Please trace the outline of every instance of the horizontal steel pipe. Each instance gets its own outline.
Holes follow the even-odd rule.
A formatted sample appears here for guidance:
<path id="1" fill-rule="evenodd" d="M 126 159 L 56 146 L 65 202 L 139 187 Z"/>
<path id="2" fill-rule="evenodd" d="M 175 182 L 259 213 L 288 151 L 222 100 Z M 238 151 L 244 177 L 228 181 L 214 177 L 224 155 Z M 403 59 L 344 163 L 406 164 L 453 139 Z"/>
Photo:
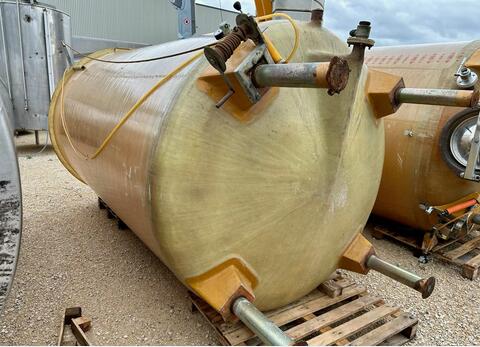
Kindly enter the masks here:
<path id="1" fill-rule="evenodd" d="M 322 88 L 329 89 L 329 94 L 340 93 L 347 85 L 350 71 L 346 60 L 334 56 L 330 62 L 318 63 L 303 63 L 281 64 L 271 64 L 261 65 L 256 68 L 254 72 L 254 83 L 259 87 L 288 87 L 311 88 Z"/>
<path id="2" fill-rule="evenodd" d="M 457 90 L 439 89 L 430 89 L 408 88 L 400 88 L 396 94 L 396 101 L 400 104 L 404 103 L 432 105 L 465 107 L 474 107 L 479 101 L 479 95 L 478 91 Z"/>
<path id="3" fill-rule="evenodd" d="M 285 346 L 292 345 L 294 341 L 289 337 L 276 325 L 271 321 L 248 300 L 244 297 L 239 297 L 233 304 L 232 310 L 239 319 L 267 345 L 274 346 Z"/>
<path id="4" fill-rule="evenodd" d="M 431 277 L 427 279 L 422 278 L 417 275 L 406 270 L 398 267 L 383 260 L 374 255 L 369 257 L 367 263 L 367 267 L 371 269 L 381 273 L 395 280 L 412 288 L 421 293 L 424 299 L 429 297 L 433 291 L 435 284 L 435 278 Z"/>

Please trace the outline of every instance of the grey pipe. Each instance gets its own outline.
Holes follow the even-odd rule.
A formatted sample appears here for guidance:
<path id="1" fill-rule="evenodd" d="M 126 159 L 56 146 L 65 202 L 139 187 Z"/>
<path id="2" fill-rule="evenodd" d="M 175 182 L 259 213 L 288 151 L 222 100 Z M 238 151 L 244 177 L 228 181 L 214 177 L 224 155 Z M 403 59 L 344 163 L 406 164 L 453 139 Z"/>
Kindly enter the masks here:
<path id="1" fill-rule="evenodd" d="M 424 299 L 429 297 L 433 291 L 435 284 L 435 278 L 431 277 L 427 279 L 422 278 L 417 275 L 406 270 L 398 267 L 383 260 L 372 254 L 368 259 L 366 264 L 368 268 L 379 272 L 395 280 L 412 288 L 421 293 Z"/>
<path id="2" fill-rule="evenodd" d="M 475 106 L 478 102 L 478 92 L 459 90 L 437 89 L 402 88 L 400 88 L 396 93 L 396 102 L 400 104 L 405 103 L 418 104 L 447 106 L 470 107 Z"/>
<path id="3" fill-rule="evenodd" d="M 290 64 L 267 64 L 258 66 L 255 70 L 254 77 L 255 83 L 260 87 L 293 87 L 314 88 L 318 88 L 315 76 L 316 76 L 317 63 L 306 63 L 302 64 L 298 63 L 294 63 Z"/>
<path id="4" fill-rule="evenodd" d="M 349 78 L 350 69 L 347 60 L 335 56 L 331 58 L 330 62 L 312 63 L 266 64 L 257 66 L 253 73 L 253 78 L 254 84 L 258 87 L 283 87 L 306 88 L 323 88 L 328 89 L 329 94 L 340 93 L 347 85 Z"/>
<path id="5" fill-rule="evenodd" d="M 21 28 L 21 21 L 20 4 L 19 0 L 16 1 L 17 6 L 18 26 L 19 35 L 20 57 L 22 70 L 23 82 L 24 96 L 25 110 L 29 109 L 27 90 L 27 89 L 25 70 L 24 52 L 23 47 L 23 36 Z"/>
<path id="6" fill-rule="evenodd" d="M 289 337 L 277 326 L 272 322 L 261 312 L 247 299 L 244 297 L 240 297 L 233 302 L 232 310 L 235 315 L 251 330 L 259 337 L 261 341 L 267 345 L 276 346 L 285 346 L 292 345 L 294 341 Z"/>

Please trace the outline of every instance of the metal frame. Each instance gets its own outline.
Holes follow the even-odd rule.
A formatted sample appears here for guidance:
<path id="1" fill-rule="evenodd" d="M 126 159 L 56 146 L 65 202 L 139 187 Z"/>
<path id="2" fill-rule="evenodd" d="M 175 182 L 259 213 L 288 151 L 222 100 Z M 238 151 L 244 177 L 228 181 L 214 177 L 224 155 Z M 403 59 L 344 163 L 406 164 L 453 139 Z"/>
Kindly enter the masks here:
<path id="1" fill-rule="evenodd" d="M 480 175 L 477 175 L 475 172 L 479 155 L 480 145 L 480 113 L 479 113 L 475 130 L 471 145 L 470 151 L 466 168 L 464 172 L 461 175 L 463 179 L 480 182 Z"/>
<path id="2" fill-rule="evenodd" d="M 17 14 L 19 39 L 20 57 L 21 63 L 22 77 L 24 93 L 24 104 L 25 110 L 29 109 L 28 97 L 27 92 L 27 87 L 25 71 L 24 49 L 23 48 L 23 35 L 21 25 L 20 0 L 16 0 L 17 8 Z"/>

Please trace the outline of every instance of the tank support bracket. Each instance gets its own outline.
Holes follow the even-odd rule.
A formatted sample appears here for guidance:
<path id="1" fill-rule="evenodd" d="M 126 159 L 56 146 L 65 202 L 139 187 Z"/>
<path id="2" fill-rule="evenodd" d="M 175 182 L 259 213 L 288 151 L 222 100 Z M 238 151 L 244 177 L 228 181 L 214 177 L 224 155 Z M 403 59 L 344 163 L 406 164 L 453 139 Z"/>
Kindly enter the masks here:
<path id="1" fill-rule="evenodd" d="M 372 245 L 363 235 L 359 234 L 347 248 L 342 257 L 339 263 L 339 268 L 362 274 L 367 274 L 372 269 L 385 275 L 395 280 L 412 288 L 421 293 L 424 299 L 429 297 L 433 291 L 435 284 L 435 277 L 423 278 L 413 273 L 385 261 L 376 256 L 375 251 Z"/>

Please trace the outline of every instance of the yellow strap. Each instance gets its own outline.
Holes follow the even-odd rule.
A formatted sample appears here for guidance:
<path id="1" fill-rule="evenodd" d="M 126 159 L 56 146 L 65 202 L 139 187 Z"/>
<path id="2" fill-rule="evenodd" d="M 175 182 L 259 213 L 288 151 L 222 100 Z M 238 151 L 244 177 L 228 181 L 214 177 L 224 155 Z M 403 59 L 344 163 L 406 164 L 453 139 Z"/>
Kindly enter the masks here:
<path id="1" fill-rule="evenodd" d="M 184 62 L 159 81 L 139 99 L 131 109 L 126 113 L 105 138 L 103 142 L 91 156 L 83 153 L 73 144 L 65 119 L 64 110 L 64 94 L 65 78 L 66 70 L 62 81 L 61 92 L 61 108 L 60 113 L 62 124 L 62 126 L 68 141 L 74 152 L 79 156 L 85 160 L 94 159 L 98 157 L 110 142 L 113 137 L 124 124 L 147 99 L 158 89 L 183 69 L 201 56 L 203 51 L 196 54 Z"/>

